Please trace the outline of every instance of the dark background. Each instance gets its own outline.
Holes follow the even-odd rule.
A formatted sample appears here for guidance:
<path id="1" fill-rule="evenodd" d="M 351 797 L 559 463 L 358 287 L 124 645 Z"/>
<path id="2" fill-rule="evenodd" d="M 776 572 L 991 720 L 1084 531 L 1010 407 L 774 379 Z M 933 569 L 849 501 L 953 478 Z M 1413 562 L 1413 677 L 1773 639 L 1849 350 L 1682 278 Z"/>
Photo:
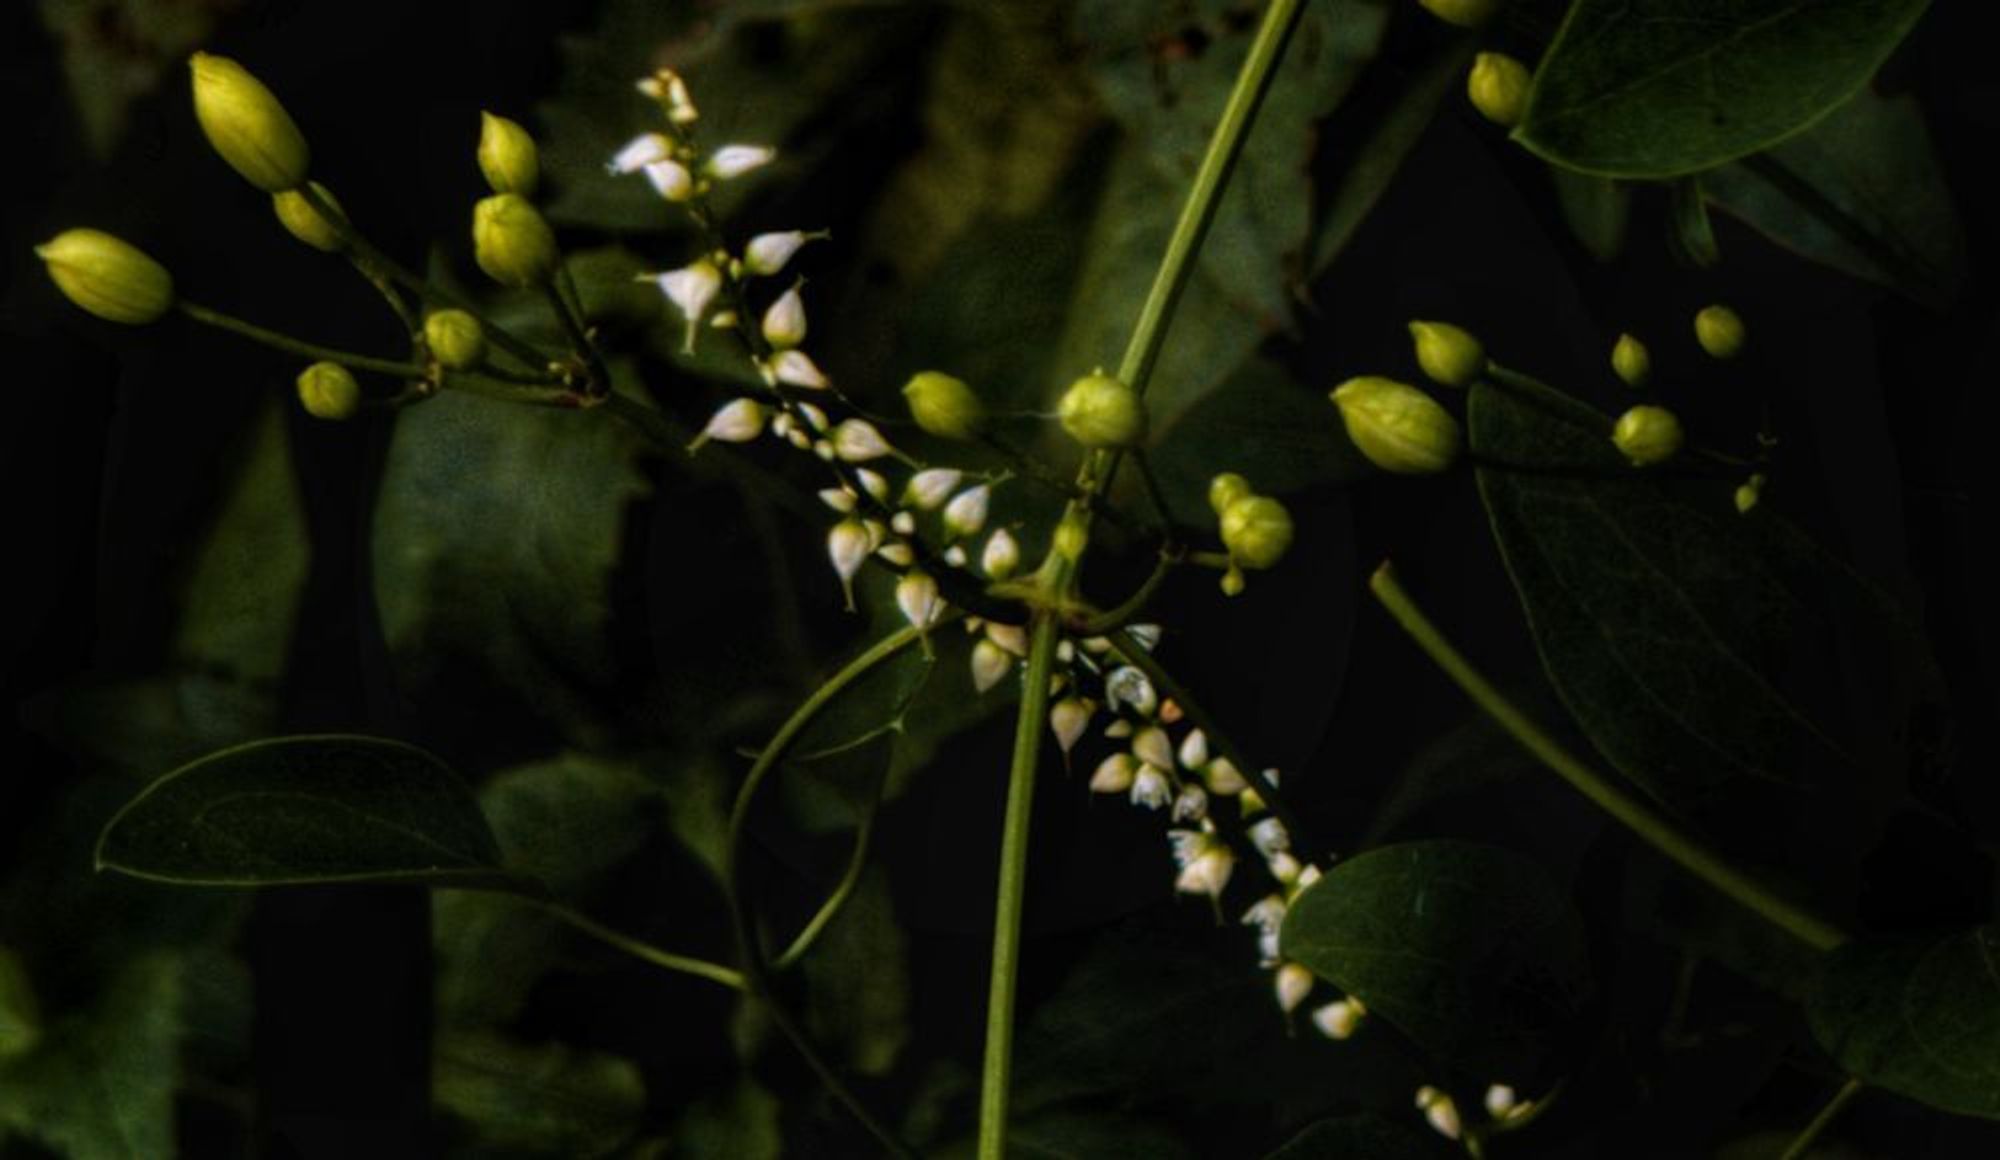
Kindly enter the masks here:
<path id="1" fill-rule="evenodd" d="M 1755 348 L 1732 388 L 1769 393 L 1787 440 L 1773 500 L 1919 609 L 1950 690 L 1911 777 L 1952 825 L 1899 817 L 1867 862 L 1861 919 L 1880 930 L 1987 919 L 2000 800 L 1994 743 L 1996 391 L 1993 140 L 2000 139 L 2000 97 L 1975 5 L 1939 4 L 1883 76 L 1922 98 L 1969 233 L 1975 282 L 1944 316 L 1798 260 L 1719 218 L 1725 266 L 1707 273 L 1678 268 L 1665 254 L 1663 201 L 1642 199 L 1625 258 L 1599 267 L 1569 241 L 1537 165 L 1453 108 L 1430 133 L 1374 219 L 1314 295 L 1329 319 L 1282 353 L 1306 374 L 1330 381 L 1401 348 L 1403 318 L 1440 313 L 1507 340 L 1511 361 L 1556 373 L 1578 368 L 1606 318 L 1678 318 L 1721 296 L 1753 320 Z M 167 582 L 226 478 L 226 453 L 269 390 L 288 390 L 295 361 L 175 322 L 135 332 L 94 322 L 55 295 L 29 248 L 64 228 L 88 222 L 137 241 L 175 271 L 185 293 L 341 347 L 383 348 L 397 336 L 360 284 L 306 276 L 298 246 L 262 224 L 263 200 L 214 159 L 196 131 L 178 66 L 137 103 L 116 153 L 99 162 L 83 150 L 57 47 L 30 4 L 0 15 L 9 204 L 0 241 L 8 600 L 2 703 L 15 707 L 80 678 L 157 668 L 175 612 Z M 1457 696 L 1397 635 L 1359 587 L 1377 560 L 1394 555 L 1433 613 L 1487 669 L 1537 687 L 1535 658 L 1471 489 L 1460 478 L 1380 482 L 1307 498 L 1301 523 L 1336 539 L 1325 574 L 1276 578 L 1256 608 L 1266 631 L 1281 633 L 1311 601 L 1326 655 L 1266 664 L 1257 632 L 1203 630 L 1192 612 L 1207 592 L 1177 591 L 1164 619 L 1184 622 L 1177 668 L 1245 675 L 1213 693 L 1214 711 L 1299 770 L 1301 804 L 1332 846 L 1351 847 L 1372 804 L 1421 743 L 1463 719 Z M 480 108 L 525 112 L 554 84 L 557 34 L 589 27 L 591 5 L 245 3 L 221 20 L 207 47 L 245 61 L 283 96 L 347 205 L 392 253 L 418 255 L 432 236 L 456 237 L 479 182 L 467 159 Z M 413 891 L 286 892 L 261 899 L 246 939 L 257 987 L 254 1145 L 228 1120 L 192 1106 L 182 1117 L 187 1155 L 427 1155 L 437 1144 L 426 1110 L 427 900 Z M 362 531 L 387 425 L 320 425 L 294 413 L 292 424 L 316 553 L 284 708 L 287 727 L 422 735 L 426 725 L 402 719 L 367 605 Z M 949 1053 L 976 1045 L 986 903 L 942 922 L 940 899 L 979 898 L 986 889 L 1001 777 L 990 768 L 961 806 L 919 801 L 890 830 L 884 859 L 912 885 L 898 893 L 915 940 L 919 1050 Z M 1032 897 L 1025 1004 L 1056 985 L 1090 922 L 1136 909 L 1183 938 L 1241 954 L 1239 931 L 1208 932 L 1205 916 L 1160 919 L 1156 836 L 1100 810 L 1087 818 L 1044 810 L 1037 857 L 1048 867 Z M 0 873 L 31 849 L 75 762 L 8 714 L 0 777 Z M 1978 1131 L 1873 1094 L 1849 1110 L 1847 1132 L 1882 1155 L 1982 1155 Z M 1600 1093 L 1595 1122 L 1569 1124 L 1562 1145 L 1719 1137 L 1615 1093 Z M 1802 1123 L 1828 1087 L 1797 1070 L 1755 1090 L 1708 1128 Z M 1606 867 L 1630 852 L 1582 809 L 1554 808 L 1511 822 Z M 645 1018 L 672 1022 L 709 993 L 673 984 L 611 992 Z M 648 1057 L 649 1079 L 696 1081 L 716 1060 L 696 1051 Z M 545 1018 L 603 1021 L 608 1011 L 574 994 L 555 998 Z M 974 837 L 960 850 L 923 829 L 942 815 Z M 1638 982 L 1634 1010 L 1605 1017 L 1642 1019 L 1658 990 Z M 907 124 L 880 134 L 885 155 L 909 145 Z M 1208 1126 L 1207 1148 L 1231 1155 L 1227 1128 Z M 1050 878 L 1073 872 L 1102 884 L 1079 890 Z M 1697 1097 L 1725 1079 L 1682 1076 Z M 788 1059 L 768 1066 L 804 1087 Z M 825 1149 L 866 1149 L 837 1134 Z"/>

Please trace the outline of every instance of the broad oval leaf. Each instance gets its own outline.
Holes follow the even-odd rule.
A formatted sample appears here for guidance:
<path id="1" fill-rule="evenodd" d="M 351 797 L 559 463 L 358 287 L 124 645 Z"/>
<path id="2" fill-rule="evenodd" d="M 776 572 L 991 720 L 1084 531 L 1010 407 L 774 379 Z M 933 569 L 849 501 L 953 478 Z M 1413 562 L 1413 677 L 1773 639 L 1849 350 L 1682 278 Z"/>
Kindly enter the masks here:
<path id="1" fill-rule="evenodd" d="M 1349 993 L 1440 1059 L 1484 1078 L 1518 1076 L 1539 1064 L 1559 1030 L 1579 1011 L 1590 990 L 1580 924 L 1573 908 L 1539 864 L 1500 847 L 1454 841 L 1429 841 L 1387 846 L 1337 864 L 1292 903 L 1281 933 L 1282 953 Z"/>
<path id="2" fill-rule="evenodd" d="M 1807 1015 L 1815 1038 L 1843 1069 L 1858 1079 L 1950 1112 L 2000 1119 L 2000 926 L 1986 925 L 1932 940 L 1855 943 L 1829 953 L 1807 996 Z"/>
<path id="3" fill-rule="evenodd" d="M 160 777 L 117 813 L 99 836 L 96 866 L 151 880 L 187 885 L 240 886 L 349 882 L 411 882 L 459 886 L 523 887 L 526 883 L 501 871 L 499 848 L 469 788 L 447 764 L 425 751 L 397 741 L 357 735 L 303 735 L 255 741 L 211 754 Z"/>
<path id="4" fill-rule="evenodd" d="M 1827 607 L 1838 598 L 1823 557 L 1812 556 L 1774 517 L 1742 518 L 1731 508 L 1725 482 L 1677 481 L 1632 469 L 1610 443 L 1608 419 L 1559 392 L 1525 383 L 1503 387 L 1480 382 L 1471 392 L 1467 422 L 1481 497 L 1552 685 L 1593 744 L 1624 774 L 1670 804 L 1691 805 L 1734 778 L 1746 776 L 1784 784 L 1838 784 L 1856 779 L 1859 763 L 1820 723 L 1835 720 L 1834 695 L 1817 679 L 1840 668 L 1837 626 L 1848 622 Z"/>
<path id="5" fill-rule="evenodd" d="M 1610 176 L 1661 178 L 1695 172 L 1771 146 L 1806 127 L 1857 92 L 1926 9 L 1927 0 L 1671 0 L 1637 6 L 1622 0 L 1577 0 L 1538 69 L 1530 102 L 1515 136 L 1531 150 L 1560 166 Z"/>

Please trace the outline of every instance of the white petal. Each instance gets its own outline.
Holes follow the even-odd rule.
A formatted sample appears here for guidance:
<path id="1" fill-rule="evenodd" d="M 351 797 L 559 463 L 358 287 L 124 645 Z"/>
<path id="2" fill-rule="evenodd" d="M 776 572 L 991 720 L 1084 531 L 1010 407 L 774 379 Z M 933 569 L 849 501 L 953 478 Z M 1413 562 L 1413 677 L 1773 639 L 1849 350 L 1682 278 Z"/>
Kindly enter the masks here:
<path id="1" fill-rule="evenodd" d="M 934 579 L 921 572 L 913 571 L 905 574 L 896 585 L 895 595 L 899 608 L 910 623 L 917 628 L 927 628 L 936 621 L 941 611 L 938 588 Z"/>
<path id="2" fill-rule="evenodd" d="M 664 159 L 647 164 L 643 168 L 644 174 L 660 196 L 669 202 L 680 203 L 689 199 L 694 190 L 693 178 L 685 166 L 673 159 Z"/>
<path id="3" fill-rule="evenodd" d="M 723 405 L 710 419 L 702 433 L 704 439 L 738 443 L 753 440 L 761 434 L 765 424 L 766 414 L 764 407 L 754 399 L 740 398 Z"/>
<path id="4" fill-rule="evenodd" d="M 987 517 L 990 499 L 990 487 L 983 483 L 958 494 L 946 507 L 943 516 L 945 527 L 954 534 L 967 537 L 975 535 L 983 528 Z"/>
<path id="5" fill-rule="evenodd" d="M 718 180 L 729 180 L 767 164 L 775 158 L 777 152 L 771 147 L 733 144 L 724 146 L 716 151 L 707 163 L 707 171 Z"/>
<path id="6" fill-rule="evenodd" d="M 891 454 L 892 448 L 871 423 L 861 419 L 847 419 L 836 425 L 832 433 L 832 440 L 836 455 L 842 460 L 850 463 L 863 462 Z"/>
<path id="7" fill-rule="evenodd" d="M 982 554 L 982 569 L 995 580 L 1004 579 L 1012 574 L 1019 562 L 1019 549 L 1016 540 L 1004 527 L 996 530 L 989 539 Z"/>
<path id="8" fill-rule="evenodd" d="M 663 133 L 649 132 L 636 137 L 621 148 L 614 156 L 608 167 L 612 173 L 627 174 L 637 172 L 646 166 L 670 158 L 673 144 Z"/>
<path id="9" fill-rule="evenodd" d="M 775 381 L 810 389 L 827 389 L 831 383 L 804 351 L 794 349 L 779 353 L 771 363 L 770 374 Z"/>
<path id="10" fill-rule="evenodd" d="M 984 693 L 1003 680 L 1014 664 L 1014 658 L 989 640 L 981 640 L 975 643 L 971 652 L 970 663 L 974 685 L 978 692 Z"/>
<path id="11" fill-rule="evenodd" d="M 795 254 L 809 239 L 803 231 L 795 230 L 760 234 L 752 238 L 746 245 L 744 253 L 744 266 L 751 274 L 770 277 L 781 271 Z"/>
<path id="12" fill-rule="evenodd" d="M 763 336 L 774 348 L 785 349 L 799 345 L 805 338 L 807 331 L 807 318 L 801 297 L 795 288 L 788 290 L 773 302 L 764 313 L 761 325 Z"/>
<path id="13" fill-rule="evenodd" d="M 932 468 L 915 473 L 907 483 L 904 493 L 904 501 L 920 510 L 933 510 L 940 506 L 957 486 L 963 475 L 959 470 L 947 468 Z"/>
<path id="14" fill-rule="evenodd" d="M 1314 975 L 1300 964 L 1287 962 L 1279 966 L 1275 974 L 1274 987 L 1280 1008 L 1288 1014 L 1297 1008 L 1308 995 L 1314 983 Z"/>

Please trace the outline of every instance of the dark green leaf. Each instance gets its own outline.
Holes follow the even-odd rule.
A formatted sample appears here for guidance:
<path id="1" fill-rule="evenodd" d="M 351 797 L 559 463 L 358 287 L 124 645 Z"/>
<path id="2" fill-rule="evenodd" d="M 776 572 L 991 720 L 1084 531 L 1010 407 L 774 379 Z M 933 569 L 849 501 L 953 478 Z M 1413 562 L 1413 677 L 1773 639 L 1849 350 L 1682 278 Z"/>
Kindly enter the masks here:
<path id="1" fill-rule="evenodd" d="M 1707 197 L 1726 211 L 1803 256 L 1891 288 L 1929 306 L 1947 305 L 1966 278 L 1966 247 L 1962 226 L 1915 97 L 1885 98 L 1865 89 L 1817 125 L 1764 154 L 1704 174 Z"/>
<path id="2" fill-rule="evenodd" d="M 1360 1114 L 1319 1121 L 1305 1128 L 1276 1150 L 1266 1156 L 1265 1160 L 1447 1160 L 1461 1154 L 1436 1133 L 1408 1124 L 1393 1122 L 1374 1115 Z"/>
<path id="3" fill-rule="evenodd" d="M 438 1104 L 469 1125 L 484 1145 L 531 1155 L 595 1157 L 612 1153 L 637 1130 L 647 1097 L 639 1069 L 629 1060 L 554 1043 L 531 1047 L 493 1034 L 457 1032 L 442 1036 L 434 1053 L 433 1090 Z"/>
<path id="4" fill-rule="evenodd" d="M 2000 1119 L 2000 927 L 1988 925 L 1933 939 L 1853 943 L 1829 953 L 1809 991 L 1807 1013 L 1815 1038 L 1841 1067 L 1858 1079 L 1947 1111 Z"/>
<path id="5" fill-rule="evenodd" d="M 1673 182 L 1670 191 L 1673 231 L 1672 240 L 1679 254 L 1689 263 L 1700 268 L 1712 267 L 1721 261 L 1721 253 L 1708 215 L 1703 176 L 1690 176 Z"/>
<path id="6" fill-rule="evenodd" d="M 1630 190 L 1626 185 L 1611 179 L 1550 166 L 1549 172 L 1555 188 L 1558 204 L 1573 236 L 1594 259 L 1607 263 L 1616 258 L 1623 248 L 1630 209 Z"/>
<path id="7" fill-rule="evenodd" d="M 173 1098 L 183 981 L 180 961 L 170 954 L 155 953 L 135 958 L 121 968 L 92 1007 L 53 1019 L 38 1049 L 0 1063 L 0 1143 L 10 1134 L 24 1135 L 73 1160 L 125 1160 L 174 1154 Z"/>
<path id="8" fill-rule="evenodd" d="M 897 921 L 888 881 L 880 871 L 865 872 L 851 897 L 803 960 L 816 1040 L 844 1046 L 848 1066 L 862 1075 L 887 1075 L 908 1041 L 912 984 L 909 975 L 907 939 Z"/>
<path id="9" fill-rule="evenodd" d="M 778 1160 L 783 1154 L 781 1108 L 776 1098 L 747 1073 L 722 1093 L 713 1094 L 693 1103 L 675 1126 L 673 1155 L 688 1157 L 692 1160 Z"/>
<path id="10" fill-rule="evenodd" d="M 1199 400 L 1157 435 L 1150 461 L 1177 516 L 1185 520 L 1206 515 L 1208 483 L 1219 470 L 1236 470 L 1246 475 L 1260 494 L 1284 495 L 1316 485 L 1361 479 L 1374 471 L 1345 436 L 1324 391 L 1303 386 L 1274 361 L 1253 357 L 1216 390 Z"/>
<path id="11" fill-rule="evenodd" d="M 1859 90 L 1921 15 L 1928 0 L 1672 0 L 1636 6 L 1621 0 L 1577 0 L 1538 69 L 1531 99 L 1515 138 L 1557 165 L 1608 176 L 1667 177 L 1698 171 L 1770 146 L 1810 125 Z"/>
<path id="12" fill-rule="evenodd" d="M 1855 759 L 1816 721 L 1836 719 L 1806 649 L 1837 649 L 1837 635 L 1822 601 L 1845 574 L 1809 553 L 1776 517 L 1742 518 L 1730 506 L 1730 481 L 1681 480 L 1633 469 L 1611 445 L 1606 418 L 1550 389 L 1482 384 L 1473 387 L 1468 430 L 1482 498 L 1551 681 L 1592 743 L 1623 772 L 1661 799 L 1687 803 L 1736 776 L 1748 776 L 1791 784 L 1830 784 L 1857 769 Z"/>
<path id="13" fill-rule="evenodd" d="M 1590 989 L 1579 922 L 1568 901 L 1537 863 L 1499 847 L 1449 841 L 1398 844 L 1365 853 L 1336 865 L 1292 903 L 1281 933 L 1282 952 L 1360 1000 L 1439 1058 L 1483 1077 L 1510 1077 L 1536 1065 L 1555 1034 L 1579 1011 Z"/>
<path id="14" fill-rule="evenodd" d="M 97 865 L 142 878 L 187 885 L 250 886 L 318 882 L 399 881 L 462 885 L 503 884 L 499 850 L 471 792 L 453 771 L 435 756 L 403 743 L 360 735 L 306 735 L 253 742 L 214 753 L 161 777 L 124 807 L 106 827 L 98 844 Z"/>

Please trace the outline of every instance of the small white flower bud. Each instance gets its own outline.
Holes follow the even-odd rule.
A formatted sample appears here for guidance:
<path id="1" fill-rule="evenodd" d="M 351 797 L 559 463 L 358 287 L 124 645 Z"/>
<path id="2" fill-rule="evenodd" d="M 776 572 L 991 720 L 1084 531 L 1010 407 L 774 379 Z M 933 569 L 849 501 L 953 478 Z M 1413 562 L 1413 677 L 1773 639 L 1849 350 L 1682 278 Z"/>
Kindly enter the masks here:
<path id="1" fill-rule="evenodd" d="M 745 269 L 753 275 L 771 276 L 780 272 L 797 252 L 811 238 L 801 230 L 761 233 L 746 243 L 743 259 Z"/>
<path id="2" fill-rule="evenodd" d="M 836 425 L 831 434 L 834 452 L 843 462 L 854 463 L 869 461 L 890 454 L 893 449 L 872 424 L 863 419 L 847 419 Z"/>
<path id="3" fill-rule="evenodd" d="M 983 693 L 995 686 L 1004 678 L 1014 665 L 1014 658 L 990 640 L 982 639 L 974 644 L 969 658 L 974 685 L 977 691 Z"/>
<path id="4" fill-rule="evenodd" d="M 1484 1096 L 1484 1106 L 1489 1115 L 1495 1119 L 1508 1119 L 1518 1106 L 1516 1092 L 1511 1086 L 1503 1084 L 1494 1084 L 1489 1087 Z"/>
<path id="5" fill-rule="evenodd" d="M 827 547 L 829 558 L 848 597 L 848 607 L 852 610 L 851 582 L 874 545 L 866 526 L 854 520 L 845 520 L 833 526 L 828 535 Z"/>
<path id="6" fill-rule="evenodd" d="M 1246 779 L 1227 757 L 1216 757 L 1206 765 L 1203 771 L 1204 780 L 1212 793 L 1221 796 L 1232 796 L 1242 793 L 1248 786 Z"/>
<path id="7" fill-rule="evenodd" d="M 1135 806 L 1151 810 L 1157 810 L 1169 804 L 1172 796 L 1171 784 L 1163 770 L 1156 766 L 1141 761 L 1130 792 L 1130 799 Z"/>
<path id="8" fill-rule="evenodd" d="M 1457 1140 L 1462 1132 L 1462 1123 L 1454 1101 L 1446 1094 L 1433 1087 L 1421 1087 L 1416 1096 L 1416 1106 L 1424 1112 L 1428 1123 L 1439 1134 L 1449 1139 Z"/>
<path id="9" fill-rule="evenodd" d="M 640 171 L 648 165 L 670 159 L 672 155 L 672 142 L 666 135 L 656 132 L 648 132 L 635 138 L 622 147 L 614 156 L 607 169 L 614 174 L 629 174 Z"/>
<path id="10" fill-rule="evenodd" d="M 776 157 L 776 151 L 772 147 L 731 144 L 718 149 L 711 157 L 705 167 L 707 174 L 719 180 L 730 180 L 770 163 Z"/>
<path id="11" fill-rule="evenodd" d="M 1304 869 L 1295 856 L 1288 852 L 1282 851 L 1267 858 L 1267 868 L 1274 879 L 1284 886 L 1290 888 L 1298 884 Z"/>
<path id="12" fill-rule="evenodd" d="M 1115 711 L 1120 703 L 1131 706 L 1139 715 L 1151 718 L 1158 707 L 1158 697 L 1149 679 L 1137 668 L 1130 666 L 1121 666 L 1110 673 L 1106 680 L 1106 704 Z"/>
<path id="13" fill-rule="evenodd" d="M 961 569 L 967 566 L 968 558 L 963 546 L 956 544 L 951 544 L 943 551 L 942 557 L 950 566 Z"/>
<path id="14" fill-rule="evenodd" d="M 1174 760 L 1173 748 L 1165 731 L 1157 726 L 1149 726 L 1135 733 L 1131 747 L 1134 755 L 1144 762 L 1164 769 L 1172 767 Z"/>
<path id="15" fill-rule="evenodd" d="M 687 323 L 683 352 L 692 353 L 701 318 L 713 302 L 722 285 L 721 272 L 711 263 L 704 259 L 678 269 L 657 275 L 653 279 L 665 296 L 681 311 Z"/>
<path id="16" fill-rule="evenodd" d="M 1027 655 L 1029 643 L 1027 632 L 1024 626 L 1002 624 L 989 622 L 985 626 L 986 636 L 998 646 L 1016 656 L 1023 657 Z"/>
<path id="17" fill-rule="evenodd" d="M 763 315 L 761 326 L 764 337 L 774 348 L 785 349 L 797 346 L 804 340 L 807 332 L 807 320 L 802 298 L 794 287 L 788 290 L 771 303 Z"/>
<path id="18" fill-rule="evenodd" d="M 1142 649 L 1150 653 L 1156 648 L 1163 635 L 1163 627 L 1155 622 L 1129 625 L 1125 631 Z"/>
<path id="19" fill-rule="evenodd" d="M 1195 783 L 1185 784 L 1175 797 L 1171 813 L 1173 822 L 1198 822 L 1206 818 L 1208 810 L 1208 795 L 1200 785 Z"/>
<path id="20" fill-rule="evenodd" d="M 1172 698 L 1166 698 L 1161 701 L 1158 718 L 1161 723 L 1169 725 L 1175 724 L 1182 720 L 1184 714 L 1178 702 Z"/>
<path id="21" fill-rule="evenodd" d="M 909 479 L 904 492 L 904 502 L 920 510 L 931 511 L 942 505 L 961 480 L 962 472 L 948 468 L 932 468 L 917 472 Z"/>
<path id="22" fill-rule="evenodd" d="M 1282 822 L 1277 817 L 1265 817 L 1249 827 L 1249 835 L 1253 844 L 1260 854 L 1267 859 L 1289 850 L 1289 835 Z"/>
<path id="23" fill-rule="evenodd" d="M 738 398 L 724 405 L 714 413 L 695 442 L 695 447 L 708 440 L 736 443 L 748 442 L 758 437 L 763 431 L 767 415 L 764 406 L 753 398 Z"/>
<path id="24" fill-rule="evenodd" d="M 1198 770 L 1208 763 L 1209 753 L 1205 733 L 1199 729 L 1193 729 L 1183 739 L 1178 751 L 1178 757 L 1182 766 L 1190 770 Z"/>
<path id="25" fill-rule="evenodd" d="M 1315 981 L 1311 972 L 1299 964 L 1287 961 L 1277 968 L 1274 978 L 1274 988 L 1280 1009 L 1288 1014 L 1294 1011 L 1310 993 Z"/>
<path id="26" fill-rule="evenodd" d="M 1094 704 L 1087 699 L 1075 698 L 1066 698 L 1057 702 L 1050 710 L 1050 726 L 1060 748 L 1066 756 L 1084 733 L 1095 710 Z"/>
<path id="27" fill-rule="evenodd" d="M 1109 756 L 1102 761 L 1093 773 L 1089 783 L 1090 791 L 1103 794 L 1117 794 L 1126 792 L 1132 788 L 1138 768 L 1138 763 L 1128 752 L 1118 752 Z"/>
<path id="28" fill-rule="evenodd" d="M 1303 889 L 1316 883 L 1322 876 L 1322 872 L 1317 865 L 1306 865 L 1296 871 L 1295 884 L 1298 889 Z M 1288 852 L 1273 858 L 1270 864 L 1276 866 L 1283 860 L 1292 859 L 1292 864 L 1296 866 L 1296 861 Z"/>
<path id="29" fill-rule="evenodd" d="M 1004 528 L 999 528 L 990 536 L 982 553 L 981 566 L 988 576 L 996 580 L 1002 580 L 1013 574 L 1019 562 L 1019 547 L 1014 537 Z"/>
<path id="30" fill-rule="evenodd" d="M 990 501 L 990 486 L 981 483 L 956 495 L 945 508 L 942 520 L 947 531 L 954 536 L 969 537 L 975 535 L 983 528 L 987 518 Z"/>
<path id="31" fill-rule="evenodd" d="M 1265 896 L 1246 910 L 1239 921 L 1244 925 L 1253 926 L 1264 932 L 1275 932 L 1281 928 L 1287 911 L 1287 905 L 1281 896 L 1274 893 Z"/>
<path id="32" fill-rule="evenodd" d="M 1359 1004 L 1349 999 L 1342 999 L 1316 1008 L 1312 1014 L 1312 1020 L 1316 1028 L 1328 1038 L 1338 1041 L 1350 1038 L 1359 1025 L 1363 1011 Z"/>
<path id="33" fill-rule="evenodd" d="M 1176 843 L 1177 860 L 1181 860 L 1182 868 L 1176 880 L 1176 890 L 1181 893 L 1204 894 L 1218 899 L 1225 889 L 1233 870 L 1234 856 L 1229 846 L 1207 834 L 1199 834 L 1199 844 L 1192 844 L 1185 857 L 1181 857 L 1180 843 Z"/>
<path id="34" fill-rule="evenodd" d="M 858 500 L 852 491 L 844 487 L 822 489 L 817 493 L 822 502 L 831 509 L 840 514 L 851 514 L 855 509 Z"/>
<path id="35" fill-rule="evenodd" d="M 1131 737 L 1134 732 L 1134 726 L 1130 720 L 1121 718 L 1111 721 L 1106 727 L 1103 734 L 1106 738 L 1122 740 Z"/>
<path id="36" fill-rule="evenodd" d="M 818 406 L 805 402 L 801 402 L 794 404 L 797 410 L 811 430 L 815 432 L 823 432 L 828 429 L 829 421 L 825 411 Z"/>
<path id="37" fill-rule="evenodd" d="M 682 203 L 690 199 L 695 191 L 693 179 L 688 169 L 677 160 L 666 158 L 643 166 L 643 173 L 660 197 L 669 202 Z"/>
<path id="38" fill-rule="evenodd" d="M 896 585 L 895 596 L 899 608 L 910 623 L 921 630 L 927 628 L 936 622 L 942 610 L 937 582 L 924 572 L 914 570 L 904 574 Z"/>
<path id="39" fill-rule="evenodd" d="M 901 568 L 906 568 L 913 564 L 915 559 L 914 552 L 910 545 L 906 542 L 898 540 L 885 543 L 876 553 L 887 562 Z"/>
<path id="40" fill-rule="evenodd" d="M 868 544 L 871 551 L 881 547 L 885 541 L 888 531 L 880 521 L 873 519 L 865 519 L 860 522 L 868 537 Z"/>
<path id="41" fill-rule="evenodd" d="M 831 383 L 808 355 L 796 348 L 778 353 L 765 371 L 770 380 L 809 389 L 827 389 Z"/>
<path id="42" fill-rule="evenodd" d="M 800 451 L 812 450 L 822 459 L 829 461 L 833 458 L 831 445 L 822 440 L 816 445 L 803 428 L 793 425 L 785 434 L 786 441 Z"/>
<path id="43" fill-rule="evenodd" d="M 857 468 L 854 473 L 864 490 L 877 502 L 884 504 L 888 503 L 889 487 L 887 480 L 879 473 L 867 468 Z"/>
<path id="44" fill-rule="evenodd" d="M 901 536 L 910 536 L 915 534 L 915 517 L 907 510 L 899 510 L 891 517 L 890 524 L 891 530 Z"/>

